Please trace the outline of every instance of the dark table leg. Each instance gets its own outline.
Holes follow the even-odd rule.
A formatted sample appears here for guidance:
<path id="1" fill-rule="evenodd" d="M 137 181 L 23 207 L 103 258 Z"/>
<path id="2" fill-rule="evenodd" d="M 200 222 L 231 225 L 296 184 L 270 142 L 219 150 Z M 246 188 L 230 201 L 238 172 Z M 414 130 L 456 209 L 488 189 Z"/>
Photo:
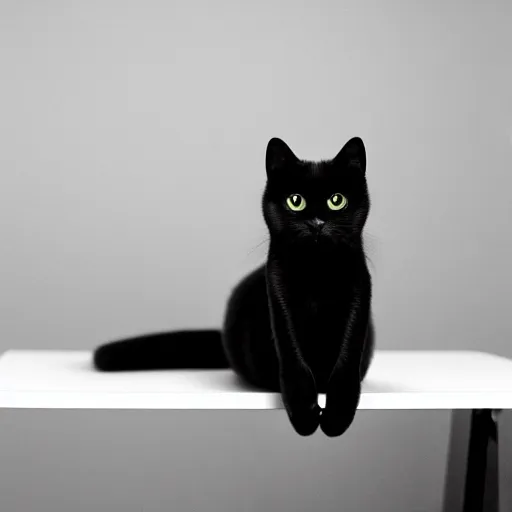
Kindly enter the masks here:
<path id="1" fill-rule="evenodd" d="M 499 512 L 498 443 L 498 434 L 497 411 L 484 409 L 469 411 L 453 411 L 451 435 L 446 480 L 444 512 Z"/>

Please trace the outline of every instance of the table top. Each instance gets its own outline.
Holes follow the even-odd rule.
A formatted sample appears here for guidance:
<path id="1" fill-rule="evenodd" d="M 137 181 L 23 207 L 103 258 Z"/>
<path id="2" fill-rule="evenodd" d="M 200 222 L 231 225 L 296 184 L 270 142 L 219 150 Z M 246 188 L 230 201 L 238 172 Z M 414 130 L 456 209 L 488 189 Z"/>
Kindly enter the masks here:
<path id="1" fill-rule="evenodd" d="M 282 409 L 283 405 L 279 393 L 271 393 L 247 386 L 230 370 L 179 370 L 109 373 L 97 372 L 92 366 L 92 353 L 85 351 L 9 351 L 0 356 L 0 408 L 76 409 Z M 374 359 L 364 383 L 359 409 L 474 409 L 479 408 L 512 409 L 512 360 L 488 353 L 468 351 L 402 351 L 380 350 L 375 353 Z M 325 405 L 325 395 L 319 395 L 320 406 Z"/>

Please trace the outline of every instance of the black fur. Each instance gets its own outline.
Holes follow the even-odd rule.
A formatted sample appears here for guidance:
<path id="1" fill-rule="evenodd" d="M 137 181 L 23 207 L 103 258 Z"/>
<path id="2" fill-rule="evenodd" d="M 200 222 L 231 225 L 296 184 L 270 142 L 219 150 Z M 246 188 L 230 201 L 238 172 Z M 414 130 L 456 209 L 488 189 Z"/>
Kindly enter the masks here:
<path id="1" fill-rule="evenodd" d="M 262 202 L 264 217 L 270 233 L 270 244 L 266 264 L 246 276 L 234 290 L 228 302 L 222 331 L 185 331 L 145 336 L 103 345 L 94 352 L 94 363 L 98 369 L 106 371 L 160 368 L 213 368 L 230 367 L 247 381 L 262 388 L 281 392 L 288 415 L 295 430 L 302 435 L 312 435 L 319 426 L 327 436 L 340 436 L 352 423 L 360 397 L 361 383 L 370 364 L 374 346 L 374 333 L 371 312 L 371 278 L 367 267 L 362 238 L 362 233 L 370 208 L 366 179 L 366 154 L 362 139 L 352 138 L 333 160 L 318 162 L 299 160 L 281 139 L 272 139 L 268 144 L 266 156 L 267 183 Z M 344 208 L 334 211 L 328 207 L 328 199 L 338 192 L 348 200 Z M 287 197 L 299 193 L 305 200 L 306 208 L 294 212 L 287 203 Z M 326 393 L 326 406 L 322 411 L 316 398 L 319 392 Z"/>

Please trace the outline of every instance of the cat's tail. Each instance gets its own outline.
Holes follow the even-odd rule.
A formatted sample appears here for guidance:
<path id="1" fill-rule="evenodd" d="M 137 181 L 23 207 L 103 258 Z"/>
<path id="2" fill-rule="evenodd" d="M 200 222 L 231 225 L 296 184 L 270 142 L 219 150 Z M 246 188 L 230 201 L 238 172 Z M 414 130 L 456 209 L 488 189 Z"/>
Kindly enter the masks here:
<path id="1" fill-rule="evenodd" d="M 93 363 L 97 370 L 112 372 L 119 371 L 165 369 L 207 369 L 228 368 L 229 364 L 224 352 L 222 344 L 221 332 L 216 330 L 200 330 L 196 331 L 181 331 L 165 333 L 150 334 L 108 343 L 100 346 L 93 353 Z"/>

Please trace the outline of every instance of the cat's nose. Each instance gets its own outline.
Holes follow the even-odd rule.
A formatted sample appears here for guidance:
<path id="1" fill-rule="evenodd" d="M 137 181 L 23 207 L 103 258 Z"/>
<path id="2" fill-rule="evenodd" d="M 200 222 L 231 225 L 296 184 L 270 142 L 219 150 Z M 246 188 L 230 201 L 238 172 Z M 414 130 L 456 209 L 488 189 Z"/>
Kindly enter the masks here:
<path id="1" fill-rule="evenodd" d="M 310 228 L 312 231 L 317 232 L 317 233 L 321 231 L 325 223 L 326 222 L 318 218 L 314 219 L 309 221 L 306 221 L 306 223 Z"/>

